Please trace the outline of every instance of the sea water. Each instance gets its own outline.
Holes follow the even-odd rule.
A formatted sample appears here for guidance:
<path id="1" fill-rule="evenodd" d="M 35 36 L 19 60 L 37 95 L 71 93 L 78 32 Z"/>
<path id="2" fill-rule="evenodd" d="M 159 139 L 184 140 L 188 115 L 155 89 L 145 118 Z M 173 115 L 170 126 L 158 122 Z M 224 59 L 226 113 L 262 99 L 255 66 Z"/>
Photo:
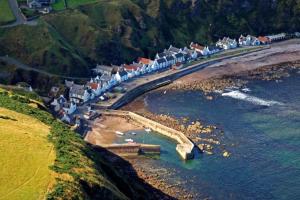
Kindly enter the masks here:
<path id="1" fill-rule="evenodd" d="M 200 194 L 197 198 L 231 199 L 300 199 L 300 74 L 295 74 L 279 81 L 254 81 L 247 85 L 247 89 L 231 89 L 221 93 L 214 93 L 214 100 L 207 100 L 201 92 L 197 91 L 155 91 L 147 94 L 145 98 L 147 107 L 151 112 L 159 114 L 168 114 L 176 118 L 189 117 L 191 121 L 199 119 L 210 125 L 215 125 L 224 130 L 224 134 L 220 140 L 231 154 L 229 158 L 224 158 L 221 153 L 212 155 L 200 154 L 193 160 L 186 162 L 182 161 L 176 151 L 176 143 L 171 140 L 156 133 L 147 133 L 143 131 L 136 131 L 136 135 L 127 134 L 126 138 L 131 137 L 134 141 L 161 145 L 162 151 L 160 156 L 153 160 L 153 164 L 176 170 L 176 175 L 179 179 L 187 181 L 185 187 Z M 125 138 L 119 138 L 120 142 Z"/>

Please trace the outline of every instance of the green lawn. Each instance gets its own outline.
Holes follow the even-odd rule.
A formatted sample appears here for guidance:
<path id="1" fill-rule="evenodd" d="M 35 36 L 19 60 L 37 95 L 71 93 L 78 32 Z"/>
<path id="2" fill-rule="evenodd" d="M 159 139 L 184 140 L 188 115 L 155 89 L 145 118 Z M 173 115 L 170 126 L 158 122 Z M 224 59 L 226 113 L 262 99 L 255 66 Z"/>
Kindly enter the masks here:
<path id="1" fill-rule="evenodd" d="M 100 0 L 66 0 L 67 3 L 68 8 L 75 8 L 82 5 L 98 2 Z M 65 9 L 65 4 L 64 2 L 65 0 L 57 0 L 53 5 L 52 3 L 52 8 L 57 11 Z"/>
<path id="2" fill-rule="evenodd" d="M 67 0 L 68 6 L 70 8 L 75 8 L 81 5 L 83 5 L 91 3 L 97 2 L 100 0 Z"/>
<path id="3" fill-rule="evenodd" d="M 53 9 L 57 11 L 62 10 L 66 9 L 65 8 L 64 0 L 56 0 L 54 4 L 51 5 Z"/>
<path id="4" fill-rule="evenodd" d="M 53 165 L 55 157 L 55 151 L 53 150 L 53 146 L 47 139 L 50 129 L 48 126 L 32 117 L 6 109 L 0 107 L 0 167 L 1 165 L 0 172 L 0 197 L 4 199 L 45 199 L 45 195 L 49 187 L 55 183 L 53 172 L 49 168 L 49 166 Z"/>
<path id="5" fill-rule="evenodd" d="M 15 19 L 14 15 L 13 14 L 9 5 L 8 0 L 0 0 L 0 25 L 6 24 L 14 21 Z"/>

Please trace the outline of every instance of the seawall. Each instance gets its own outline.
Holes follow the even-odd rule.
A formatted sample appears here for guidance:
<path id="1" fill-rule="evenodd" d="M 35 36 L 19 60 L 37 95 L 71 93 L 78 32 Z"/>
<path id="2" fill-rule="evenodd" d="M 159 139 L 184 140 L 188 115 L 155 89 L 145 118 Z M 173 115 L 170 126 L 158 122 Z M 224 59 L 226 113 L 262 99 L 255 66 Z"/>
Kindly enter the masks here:
<path id="1" fill-rule="evenodd" d="M 134 156 L 136 156 L 140 154 L 160 154 L 160 145 L 144 144 L 138 144 L 135 143 L 131 144 L 118 144 L 100 145 L 100 146 L 108 150 L 109 151 L 119 155 Z"/>
<path id="2" fill-rule="evenodd" d="M 146 83 L 139 85 L 128 91 L 121 97 L 119 98 L 110 105 L 106 107 L 100 107 L 103 109 L 117 109 L 127 104 L 132 101 L 137 97 L 147 92 L 158 88 L 169 84 L 178 79 L 182 77 L 200 70 L 206 68 L 206 67 L 217 63 L 230 58 L 241 56 L 251 53 L 257 52 L 266 49 L 271 48 L 268 46 L 257 49 L 251 50 L 247 52 L 241 53 L 237 55 L 232 55 L 214 59 L 201 63 L 192 65 L 179 70 L 175 72 L 160 78 L 155 79 Z"/>
<path id="3" fill-rule="evenodd" d="M 138 123 L 145 127 L 150 128 L 155 131 L 161 134 L 174 140 L 178 143 L 176 147 L 176 149 L 180 156 L 185 160 L 192 159 L 194 156 L 193 152 L 194 146 L 194 145 L 183 133 L 163 125 L 159 123 L 132 112 L 126 111 L 111 110 L 107 110 L 102 113 L 105 115 L 110 115 L 115 116 L 128 117 Z"/>

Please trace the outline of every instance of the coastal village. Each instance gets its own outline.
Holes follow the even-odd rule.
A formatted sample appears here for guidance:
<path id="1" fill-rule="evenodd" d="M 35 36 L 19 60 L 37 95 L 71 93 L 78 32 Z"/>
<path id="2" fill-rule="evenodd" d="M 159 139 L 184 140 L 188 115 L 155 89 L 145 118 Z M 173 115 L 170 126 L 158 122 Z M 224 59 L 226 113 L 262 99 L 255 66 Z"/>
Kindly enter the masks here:
<path id="1" fill-rule="evenodd" d="M 62 94 L 58 87 L 52 87 L 50 92 L 53 99 L 51 106 L 61 120 L 67 123 L 74 123 L 80 125 L 79 120 L 73 119 L 71 116 L 78 110 L 78 106 L 86 105 L 90 105 L 91 102 L 104 101 L 115 97 L 111 91 L 125 93 L 126 89 L 119 86 L 122 82 L 130 81 L 132 78 L 166 70 L 177 70 L 183 68 L 193 61 L 202 59 L 226 50 L 251 46 L 267 45 L 273 42 L 283 40 L 287 38 L 286 32 L 274 35 L 256 37 L 249 35 L 245 36 L 241 35 L 238 40 L 225 37 L 217 41 L 215 45 L 205 46 L 197 43 L 191 42 L 189 47 L 177 48 L 171 45 L 169 48 L 160 53 L 157 53 L 154 59 L 145 58 L 139 57 L 137 61 L 130 64 L 123 64 L 120 66 L 109 66 L 97 65 L 93 70 L 93 72 L 96 76 L 92 78 L 85 84 L 77 84 L 73 81 L 65 80 L 65 87 L 67 91 Z M 87 106 L 86 115 L 87 120 L 93 113 L 91 106 Z M 299 37 L 300 33 L 294 33 L 294 36 Z"/>
<path id="2" fill-rule="evenodd" d="M 97 118 L 107 111 L 107 109 L 111 109 L 110 106 L 100 106 L 100 105 L 113 99 L 119 94 L 126 95 L 127 89 L 123 83 L 130 83 L 140 79 L 142 77 L 147 80 L 149 76 L 154 74 L 157 76 L 167 71 L 179 71 L 184 69 L 191 65 L 211 57 L 216 54 L 227 51 L 239 48 L 241 49 L 271 44 L 272 42 L 281 41 L 293 37 L 300 37 L 299 33 L 290 34 L 280 33 L 280 34 L 256 37 L 249 35 L 246 36 L 242 35 L 237 39 L 233 39 L 226 37 L 217 41 L 215 45 L 205 46 L 195 42 L 191 42 L 189 47 L 178 48 L 171 45 L 161 53 L 157 53 L 153 59 L 139 57 L 137 61 L 130 64 L 123 64 L 119 66 L 111 66 L 97 65 L 93 70 L 94 77 L 84 84 L 78 84 L 73 81 L 65 80 L 64 88 L 52 87 L 49 95 L 52 99 L 50 105 L 55 115 L 64 122 L 71 125 L 80 132 L 85 137 L 86 131 L 91 121 Z M 186 136 L 181 136 L 181 132 L 174 132 L 174 135 L 180 135 L 181 139 L 178 139 L 178 143 L 184 140 L 187 141 L 175 148 L 183 158 L 187 159 L 191 158 L 190 154 L 194 146 Z M 124 116 L 137 117 L 132 113 L 120 114 Z M 124 140 L 131 144 L 135 144 L 133 140 Z M 125 134 L 116 130 L 117 136 Z M 225 157 L 229 156 L 229 152 L 225 152 L 223 156 Z M 147 130 L 151 131 L 150 127 L 144 124 Z M 169 130 L 165 132 L 171 132 L 176 130 Z M 109 102 L 105 105 L 111 105 Z M 161 127 L 163 130 L 167 127 Z M 160 124 L 155 125 L 160 127 Z"/>

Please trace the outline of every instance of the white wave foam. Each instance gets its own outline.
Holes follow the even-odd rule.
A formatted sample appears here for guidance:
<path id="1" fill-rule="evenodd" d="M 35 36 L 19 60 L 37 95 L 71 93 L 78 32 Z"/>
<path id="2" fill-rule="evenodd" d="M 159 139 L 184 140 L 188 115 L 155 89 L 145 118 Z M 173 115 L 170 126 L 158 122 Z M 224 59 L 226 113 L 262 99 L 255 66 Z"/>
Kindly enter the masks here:
<path id="1" fill-rule="evenodd" d="M 245 92 L 250 92 L 252 91 L 248 88 L 243 88 L 242 91 Z"/>
<path id="2" fill-rule="evenodd" d="M 222 93 L 222 96 L 225 96 L 249 102 L 257 105 L 268 106 L 279 105 L 283 105 L 283 103 L 276 101 L 265 100 L 260 98 L 243 93 L 239 91 L 230 91 L 232 92 Z"/>

